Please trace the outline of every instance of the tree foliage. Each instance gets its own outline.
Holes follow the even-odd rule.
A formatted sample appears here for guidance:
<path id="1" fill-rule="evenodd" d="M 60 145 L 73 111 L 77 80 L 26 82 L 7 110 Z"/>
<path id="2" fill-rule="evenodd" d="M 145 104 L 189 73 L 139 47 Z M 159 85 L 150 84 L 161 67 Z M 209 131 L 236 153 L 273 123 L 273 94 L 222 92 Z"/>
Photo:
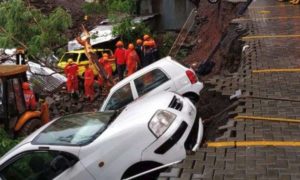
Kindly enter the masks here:
<path id="1" fill-rule="evenodd" d="M 90 8 L 88 12 L 84 10 L 87 14 L 92 12 L 96 12 L 98 8 L 99 9 L 102 9 L 101 12 L 105 12 L 109 19 L 114 25 L 113 30 L 113 34 L 116 35 L 120 35 L 122 40 L 129 42 L 134 42 L 138 37 L 142 37 L 143 34 L 148 33 L 150 31 L 148 27 L 142 22 L 134 22 L 133 20 L 135 15 L 136 7 L 136 1 L 132 0 L 97 0 L 92 3 L 88 3 Z M 87 7 L 83 8 L 84 9 L 89 9 Z"/>
<path id="2" fill-rule="evenodd" d="M 52 50 L 62 46 L 62 45 L 67 43 L 67 39 L 64 34 L 66 30 L 70 27 L 72 22 L 71 17 L 66 11 L 61 8 L 56 8 L 53 12 L 48 15 L 44 15 L 37 9 L 31 6 L 26 5 L 24 1 L 20 0 L 8 0 L 6 1 L 0 2 L 0 48 L 11 48 L 23 46 L 25 48 L 26 48 L 29 55 L 33 55 L 39 57 L 46 56 L 53 52 Z"/>
<path id="3" fill-rule="evenodd" d="M 2 127 L 0 130 L 0 140 L 1 138 L 0 147 L 0 157 L 4 155 L 6 153 L 12 148 L 19 143 L 20 140 L 18 139 L 13 139 L 9 137 L 8 136 L 7 134 L 3 129 Z"/>

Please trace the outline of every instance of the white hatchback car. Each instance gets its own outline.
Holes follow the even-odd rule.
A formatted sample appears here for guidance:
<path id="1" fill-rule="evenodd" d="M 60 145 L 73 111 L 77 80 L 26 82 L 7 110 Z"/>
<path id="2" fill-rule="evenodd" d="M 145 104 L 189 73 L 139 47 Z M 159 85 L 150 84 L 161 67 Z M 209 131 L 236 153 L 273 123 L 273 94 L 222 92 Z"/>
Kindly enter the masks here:
<path id="1" fill-rule="evenodd" d="M 187 97 L 194 103 L 198 101 L 200 92 L 203 88 L 203 83 L 199 82 L 197 77 L 193 70 L 187 68 L 175 61 L 170 58 L 172 57 L 166 57 L 136 72 L 130 76 L 124 79 L 111 88 L 110 92 L 107 97 L 99 111 L 116 110 L 125 106 L 131 102 L 139 97 L 144 96 L 150 96 L 158 93 L 164 91 L 170 91 L 175 92 L 185 97 Z"/>
<path id="2" fill-rule="evenodd" d="M 144 97 L 130 104 L 120 112 L 116 111 L 89 113 L 75 114 L 62 117 L 52 121 L 39 129 L 21 142 L 0 159 L 0 180 L 48 180 L 52 179 L 59 180 L 111 180 L 126 179 L 146 171 L 151 172 L 138 178 L 142 179 L 152 178 L 159 173 L 154 171 L 154 168 L 163 168 L 172 164 L 177 163 L 185 158 L 187 149 L 195 151 L 200 144 L 203 134 L 203 127 L 201 119 L 198 116 L 194 105 L 188 99 L 174 93 L 166 92 L 150 97 Z"/>

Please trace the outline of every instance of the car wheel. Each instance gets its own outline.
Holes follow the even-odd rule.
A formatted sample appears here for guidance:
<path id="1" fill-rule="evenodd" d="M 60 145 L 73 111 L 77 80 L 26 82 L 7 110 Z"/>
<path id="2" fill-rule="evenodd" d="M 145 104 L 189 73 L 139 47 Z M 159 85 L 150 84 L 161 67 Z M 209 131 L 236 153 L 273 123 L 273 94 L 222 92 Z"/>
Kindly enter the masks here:
<path id="1" fill-rule="evenodd" d="M 24 124 L 21 130 L 19 131 L 19 135 L 22 136 L 26 136 L 30 134 L 40 127 L 41 127 L 42 124 L 40 119 L 33 119 L 29 120 L 25 125 Z"/>
<path id="2" fill-rule="evenodd" d="M 199 100 L 199 96 L 195 94 L 189 93 L 190 94 L 186 94 L 182 96 L 189 98 L 191 102 L 195 105 L 197 104 Z"/>

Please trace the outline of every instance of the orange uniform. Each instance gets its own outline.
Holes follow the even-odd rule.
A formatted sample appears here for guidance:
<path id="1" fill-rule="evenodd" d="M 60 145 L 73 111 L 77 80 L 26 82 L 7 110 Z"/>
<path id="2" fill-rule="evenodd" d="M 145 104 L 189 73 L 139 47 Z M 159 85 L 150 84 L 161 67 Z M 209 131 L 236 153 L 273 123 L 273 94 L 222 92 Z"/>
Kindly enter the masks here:
<path id="1" fill-rule="evenodd" d="M 93 100 L 95 92 L 94 91 L 94 86 L 93 88 L 94 82 L 94 75 L 93 70 L 89 67 L 87 68 L 86 69 L 84 75 L 84 82 L 85 96 L 89 98 L 91 99 L 89 100 Z"/>
<path id="2" fill-rule="evenodd" d="M 127 76 L 129 76 L 135 72 L 136 72 L 137 68 L 137 66 L 140 60 L 138 55 L 136 51 L 134 49 L 132 50 L 128 50 L 127 58 L 126 61 L 127 69 L 128 71 Z"/>
<path id="3" fill-rule="evenodd" d="M 113 73 L 112 67 L 109 61 L 108 62 L 108 58 L 104 57 L 103 57 L 99 59 L 99 63 L 103 66 L 107 74 L 111 77 Z"/>
<path id="4" fill-rule="evenodd" d="M 77 78 L 78 65 L 74 63 L 69 63 L 64 69 L 65 75 L 66 73 L 67 80 L 66 85 L 67 83 L 67 90 L 69 93 L 73 93 L 78 90 L 78 76 Z"/>
<path id="5" fill-rule="evenodd" d="M 30 86 L 28 82 L 24 82 L 22 85 L 25 101 L 26 105 L 26 109 L 36 109 L 36 104 L 37 104 L 34 93 L 33 92 L 30 88 Z"/>

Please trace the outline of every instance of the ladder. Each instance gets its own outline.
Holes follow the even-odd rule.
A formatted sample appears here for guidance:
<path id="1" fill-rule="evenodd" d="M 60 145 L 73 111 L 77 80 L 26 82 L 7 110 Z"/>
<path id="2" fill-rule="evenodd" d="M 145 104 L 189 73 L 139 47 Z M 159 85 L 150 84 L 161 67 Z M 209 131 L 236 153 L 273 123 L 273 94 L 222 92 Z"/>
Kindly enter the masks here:
<path id="1" fill-rule="evenodd" d="M 176 56 L 185 40 L 193 25 L 195 21 L 195 19 L 197 12 L 196 8 L 194 8 L 191 12 L 189 16 L 181 29 L 181 30 L 172 46 L 168 54 L 169 56 L 174 57 Z"/>

